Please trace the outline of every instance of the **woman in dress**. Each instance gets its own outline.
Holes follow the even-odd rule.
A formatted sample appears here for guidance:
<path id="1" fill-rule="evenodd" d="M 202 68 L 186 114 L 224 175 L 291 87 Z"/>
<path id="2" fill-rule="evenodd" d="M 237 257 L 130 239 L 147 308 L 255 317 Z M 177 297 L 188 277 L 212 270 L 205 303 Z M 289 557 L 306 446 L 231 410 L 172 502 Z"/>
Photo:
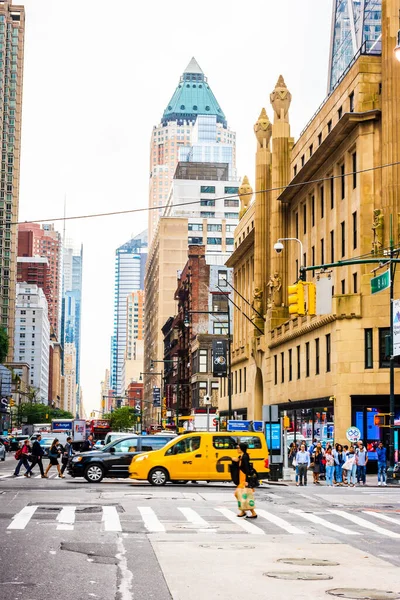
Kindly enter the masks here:
<path id="1" fill-rule="evenodd" d="M 313 483 L 315 484 L 319 484 L 319 477 L 321 470 L 321 465 L 323 457 L 322 447 L 319 445 L 317 445 L 312 455 L 313 469 Z"/>
<path id="2" fill-rule="evenodd" d="M 240 511 L 237 517 L 244 517 L 248 519 L 253 519 L 258 518 L 254 508 L 254 489 L 249 487 L 249 480 L 251 476 L 251 471 L 250 458 L 248 452 L 248 445 L 245 443 L 239 443 L 237 447 L 238 453 L 238 458 L 233 460 L 238 461 L 239 467 L 239 483 L 235 493 L 235 496 L 238 501 Z M 250 503 L 250 507 L 245 509 L 242 508 L 243 502 L 243 494 L 247 496 L 246 492 L 249 492 L 250 498 L 245 500 L 245 507 Z M 251 515 L 247 515 L 248 510 L 250 510 Z"/>
<path id="3" fill-rule="evenodd" d="M 61 453 L 61 450 L 59 446 L 59 441 L 56 437 L 53 441 L 51 446 L 48 452 L 49 460 L 49 464 L 45 472 L 46 477 L 49 471 L 52 466 L 57 466 L 58 473 L 58 477 L 63 478 L 65 477 L 61 472 L 60 465 L 58 459 Z"/>

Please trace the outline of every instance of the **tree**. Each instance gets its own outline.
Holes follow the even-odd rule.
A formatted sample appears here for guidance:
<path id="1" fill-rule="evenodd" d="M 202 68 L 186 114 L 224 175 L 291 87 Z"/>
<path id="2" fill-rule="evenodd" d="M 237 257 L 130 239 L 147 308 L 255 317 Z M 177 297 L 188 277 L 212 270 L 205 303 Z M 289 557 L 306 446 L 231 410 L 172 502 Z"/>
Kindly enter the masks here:
<path id="1" fill-rule="evenodd" d="M 53 408 L 38 402 L 27 401 L 18 406 L 18 420 L 21 421 L 24 416 L 24 423 L 28 424 L 41 423 L 50 423 L 52 419 L 71 418 L 72 420 L 73 416 L 71 412 Z"/>
<path id="2" fill-rule="evenodd" d="M 9 348 L 9 340 L 7 332 L 5 328 L 4 327 L 0 327 L 0 364 L 4 363 L 7 357 Z"/>
<path id="3" fill-rule="evenodd" d="M 127 406 L 116 409 L 112 412 L 110 416 L 112 430 L 124 430 L 133 428 L 138 421 L 138 417 L 136 409 Z"/>

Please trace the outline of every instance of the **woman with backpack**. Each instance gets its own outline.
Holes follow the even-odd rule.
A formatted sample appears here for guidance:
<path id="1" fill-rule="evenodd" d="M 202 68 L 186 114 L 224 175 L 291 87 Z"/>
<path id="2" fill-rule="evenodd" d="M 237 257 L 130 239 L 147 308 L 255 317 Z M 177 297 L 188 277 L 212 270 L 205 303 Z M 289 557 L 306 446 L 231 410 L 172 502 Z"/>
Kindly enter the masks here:
<path id="1" fill-rule="evenodd" d="M 58 473 L 58 477 L 63 478 L 65 477 L 61 472 L 60 465 L 58 459 L 61 453 L 61 450 L 59 446 L 59 441 L 56 437 L 52 443 L 50 448 L 48 452 L 49 460 L 49 464 L 45 472 L 46 477 L 49 471 L 52 466 L 57 466 Z"/>
<path id="2" fill-rule="evenodd" d="M 17 450 L 15 454 L 15 459 L 19 461 L 14 472 L 13 476 L 18 478 L 20 469 L 22 465 L 25 467 L 26 471 L 24 474 L 25 476 L 30 477 L 30 475 L 28 472 L 30 466 L 28 460 L 28 456 L 30 453 L 30 443 L 29 439 L 25 439 L 22 447 Z"/>
<path id="3" fill-rule="evenodd" d="M 254 494 L 254 488 L 257 478 L 251 463 L 250 462 L 250 457 L 247 451 L 249 446 L 245 443 L 239 443 L 237 447 L 238 453 L 238 459 L 232 459 L 238 462 L 239 470 L 239 482 L 235 494 L 237 499 L 240 512 L 237 516 L 249 519 L 254 519 L 258 517 L 255 511 Z M 248 510 L 251 514 L 247 515 Z"/>

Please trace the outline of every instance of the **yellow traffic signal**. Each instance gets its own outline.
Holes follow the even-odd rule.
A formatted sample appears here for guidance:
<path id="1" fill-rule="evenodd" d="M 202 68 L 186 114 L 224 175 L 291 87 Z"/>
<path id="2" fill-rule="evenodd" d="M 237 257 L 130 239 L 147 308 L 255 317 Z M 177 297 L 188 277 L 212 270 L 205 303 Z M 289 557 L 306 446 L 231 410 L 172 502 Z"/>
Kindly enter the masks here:
<path id="1" fill-rule="evenodd" d="M 10 399 L 9 404 L 10 408 L 11 407 L 15 405 L 15 401 L 12 399 Z"/>
<path id="2" fill-rule="evenodd" d="M 298 281 L 297 283 L 288 287 L 288 294 L 289 314 L 305 315 L 304 304 L 304 285 L 303 281 Z"/>
<path id="3" fill-rule="evenodd" d="M 308 283 L 307 288 L 308 286 L 308 309 L 307 311 L 309 315 L 316 315 L 316 285 L 313 283 Z"/>
<path id="4" fill-rule="evenodd" d="M 288 416 L 284 416 L 283 419 L 283 425 L 284 429 L 288 429 L 290 426 L 290 418 Z"/>

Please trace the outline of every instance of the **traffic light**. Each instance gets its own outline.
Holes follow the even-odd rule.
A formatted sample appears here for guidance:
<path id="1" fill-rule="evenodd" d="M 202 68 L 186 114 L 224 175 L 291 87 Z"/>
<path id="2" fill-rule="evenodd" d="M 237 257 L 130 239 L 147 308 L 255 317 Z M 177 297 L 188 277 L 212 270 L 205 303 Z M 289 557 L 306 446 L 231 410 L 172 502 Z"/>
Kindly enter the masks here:
<path id="1" fill-rule="evenodd" d="M 389 421 L 390 413 L 377 413 L 375 414 L 374 415 L 374 425 L 378 427 L 390 427 Z M 388 417 L 388 419 L 385 418 Z"/>
<path id="2" fill-rule="evenodd" d="M 284 416 L 283 419 L 283 427 L 284 429 L 288 429 L 290 426 L 290 418 L 288 416 Z"/>
<path id="3" fill-rule="evenodd" d="M 11 407 L 15 406 L 15 401 L 12 399 L 10 399 L 9 402 L 9 406 Z"/>
<path id="4" fill-rule="evenodd" d="M 297 283 L 288 287 L 288 294 L 289 314 L 305 315 L 304 304 L 304 284 L 302 281 L 298 281 Z"/>
<path id="5" fill-rule="evenodd" d="M 308 304 L 307 311 L 308 315 L 316 315 L 316 285 L 313 283 L 309 283 L 307 287 L 308 287 Z"/>

